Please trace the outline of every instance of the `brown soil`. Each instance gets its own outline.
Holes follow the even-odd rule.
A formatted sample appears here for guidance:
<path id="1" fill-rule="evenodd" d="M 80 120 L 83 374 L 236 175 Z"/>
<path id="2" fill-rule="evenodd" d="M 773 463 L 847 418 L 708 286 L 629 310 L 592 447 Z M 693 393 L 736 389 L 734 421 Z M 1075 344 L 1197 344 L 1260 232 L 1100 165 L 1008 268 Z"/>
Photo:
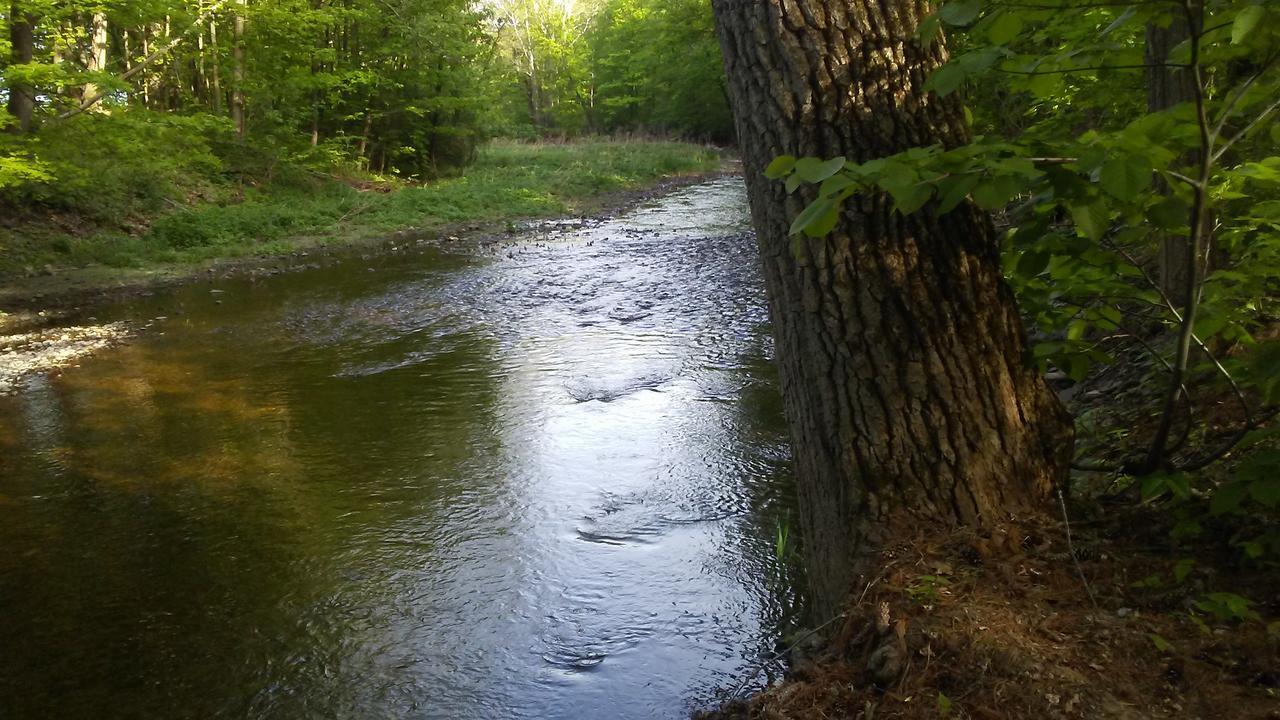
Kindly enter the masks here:
<path id="1" fill-rule="evenodd" d="M 1115 472 L 1081 474 L 1074 487 L 1085 495 L 1075 504 L 1055 497 L 1049 516 L 995 538 L 958 531 L 916 535 L 886 550 L 880 560 L 881 574 L 861 589 L 846 611 L 821 632 L 818 652 L 808 658 L 791 651 L 792 671 L 785 680 L 750 698 L 734 700 L 702 717 L 719 720 L 935 718 L 1280 718 L 1280 575 L 1274 560 L 1248 561 L 1230 541 L 1241 528 L 1204 512 L 1205 497 L 1193 498 L 1189 514 L 1203 526 L 1195 543 L 1171 539 L 1178 512 L 1140 501 L 1137 483 L 1125 487 Z M 1091 457 L 1111 466 L 1141 450 L 1151 434 L 1162 389 L 1147 378 L 1154 370 L 1148 353 L 1136 347 L 1111 348 L 1122 360 L 1099 368 L 1086 382 L 1061 389 L 1077 417 L 1089 414 L 1098 446 Z M 1184 455 L 1219 446 L 1245 424 L 1239 403 L 1206 373 L 1189 383 L 1199 412 Z M 1209 594 L 1221 591 L 1252 599 L 1257 619 L 1219 618 L 1196 605 Z M 1230 455 L 1201 475 L 1201 483 L 1224 480 L 1235 459 Z M 1258 527 L 1277 520 L 1273 515 L 1248 520 Z M 1273 337 L 1279 325 L 1259 329 L 1259 337 Z"/>
<path id="2" fill-rule="evenodd" d="M 1140 509 L 1075 522 L 1070 545 L 1063 524 L 1053 523 L 1011 534 L 1015 548 L 962 533 L 917 537 L 883 553 L 882 570 L 845 612 L 820 657 L 795 668 L 790 678 L 765 692 L 701 716 L 708 719 L 931 718 L 1280 718 L 1280 639 L 1260 621 L 1221 621 L 1189 611 L 1205 587 L 1247 587 L 1252 598 L 1271 598 L 1261 615 L 1273 618 L 1280 609 L 1280 584 L 1275 576 L 1232 567 L 1223 557 L 1200 557 L 1184 583 L 1171 581 L 1178 558 L 1168 552 L 1167 528 L 1159 514 Z"/>

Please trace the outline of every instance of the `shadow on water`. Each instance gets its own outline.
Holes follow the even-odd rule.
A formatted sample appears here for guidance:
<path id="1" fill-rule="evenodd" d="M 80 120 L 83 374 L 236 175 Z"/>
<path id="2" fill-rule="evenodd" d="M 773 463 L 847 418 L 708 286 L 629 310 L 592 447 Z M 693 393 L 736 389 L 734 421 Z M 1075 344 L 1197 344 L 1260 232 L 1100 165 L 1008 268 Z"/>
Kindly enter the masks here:
<path id="1" fill-rule="evenodd" d="M 789 513 L 788 463 L 763 300 L 739 179 L 698 185 L 602 224 L 542 226 L 501 247 L 475 243 L 401 256 L 358 258 L 302 273 L 182 288 L 99 311 L 108 321 L 155 322 L 131 341 L 53 376 L 31 375 L 0 406 L 0 717 L 414 717 L 681 717 L 770 651 L 797 601 L 775 556 L 774 525 Z"/>

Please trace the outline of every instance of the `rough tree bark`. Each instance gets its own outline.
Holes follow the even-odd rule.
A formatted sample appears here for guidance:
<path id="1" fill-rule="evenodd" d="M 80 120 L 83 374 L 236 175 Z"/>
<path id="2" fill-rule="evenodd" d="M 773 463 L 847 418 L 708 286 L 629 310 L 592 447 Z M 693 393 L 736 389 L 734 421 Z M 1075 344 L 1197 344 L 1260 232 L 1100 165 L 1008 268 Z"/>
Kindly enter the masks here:
<path id="1" fill-rule="evenodd" d="M 9 25 L 12 64 L 23 64 L 30 63 L 34 56 L 34 27 L 37 19 L 32 15 L 24 11 L 16 0 L 10 4 Z M 10 127 L 14 133 L 26 134 L 31 130 L 35 107 L 35 88 L 26 82 L 11 81 L 8 88 L 7 112 L 16 119 Z"/>
<path id="2" fill-rule="evenodd" d="M 835 614 L 882 544 L 905 526 L 966 524 L 995 532 L 1011 517 L 1040 511 L 1053 485 L 1063 480 L 1072 448 L 1071 422 L 1053 393 L 1025 361 L 1026 340 L 1010 289 L 1003 282 L 994 231 L 987 215 L 967 204 L 940 218 L 927 209 L 907 217 L 894 213 L 887 198 L 850 199 L 836 228 L 827 238 L 792 241 L 787 228 L 813 194 L 787 195 L 781 183 L 766 180 L 761 171 L 779 154 L 865 161 L 921 145 L 964 143 L 968 137 L 959 98 L 930 95 L 920 89 L 929 72 L 945 61 L 942 46 L 923 47 L 914 37 L 928 4 L 915 0 L 713 0 L 769 297 L 785 406 L 791 429 L 812 608 L 820 620 Z"/>

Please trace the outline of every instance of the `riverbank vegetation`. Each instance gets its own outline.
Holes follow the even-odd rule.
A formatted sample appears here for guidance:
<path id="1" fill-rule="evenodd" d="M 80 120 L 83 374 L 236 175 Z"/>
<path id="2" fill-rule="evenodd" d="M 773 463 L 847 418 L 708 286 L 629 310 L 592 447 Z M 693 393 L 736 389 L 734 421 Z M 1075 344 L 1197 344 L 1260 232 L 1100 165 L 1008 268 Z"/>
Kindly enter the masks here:
<path id="1" fill-rule="evenodd" d="M 1280 14 L 1258 0 L 947 0 L 927 9 L 912 0 L 599 0 L 595 1 L 261 0 L 95 4 L 15 0 L 7 11 L 0 172 L 9 271 L 82 264 L 131 265 L 284 250 L 295 236 L 355 234 L 561 212 L 575 199 L 711 165 L 714 156 L 695 144 L 590 140 L 638 131 L 697 142 L 737 141 L 751 189 L 794 448 L 804 564 L 816 632 L 829 637 L 820 663 L 797 667 L 792 682 L 725 711 L 756 717 L 1074 717 L 1258 715 L 1280 694 L 1280 435 L 1280 344 L 1277 322 L 1280 269 Z"/>
<path id="2" fill-rule="evenodd" d="M 1274 670 L 1280 660 L 1280 469 L 1277 319 L 1280 271 L 1279 34 L 1274 6 L 1249 0 L 1014 3 L 950 0 L 918 16 L 914 4 L 805 0 L 784 5 L 714 0 L 736 115 L 762 133 L 740 139 L 769 283 L 783 384 L 794 438 L 805 564 L 815 622 L 828 641 L 820 661 L 797 667 L 792 681 L 724 711 L 727 717 L 1272 717 L 1280 687 Z"/>
<path id="3" fill-rule="evenodd" d="M 92 266 L 132 268 L 252 255 L 287 253 L 303 244 L 382 237 L 399 230 L 434 231 L 463 224 L 481 224 L 569 213 L 606 193 L 635 188 L 675 175 L 708 173 L 720 167 L 720 155 L 702 146 L 680 142 L 603 140 L 556 144 L 495 142 L 478 149 L 476 161 L 461 174 L 421 184 L 387 178 L 322 172 L 304 164 L 279 163 L 265 168 L 258 159 L 242 157 L 238 144 L 219 145 L 215 139 L 178 131 L 169 138 L 184 143 L 167 149 L 204 158 L 199 175 L 189 163 L 175 168 L 161 145 L 153 156 L 100 154 L 79 165 L 108 174 L 115 182 L 100 194 L 74 192 L 73 176 L 65 176 L 57 187 L 70 193 L 56 206 L 37 204 L 15 213 L 0 229 L 0 272 L 15 275 L 47 273 L 55 269 Z M 127 168 L 154 162 L 145 172 L 129 172 Z"/>
<path id="4" fill-rule="evenodd" d="M 0 9 L 0 128 L 0 211 L 4 236 L 0 270 L 10 272 L 93 263 L 138 264 L 278 249 L 291 235 L 343 232 L 338 223 L 378 230 L 564 211 L 566 200 L 707 167 L 705 152 L 690 145 L 590 142 L 580 149 L 536 144 L 605 136 L 660 137 L 704 143 L 732 138 L 710 8 L 697 1 L 614 0 L 578 5 L 542 0 L 506 0 L 479 4 L 449 0 L 358 0 L 334 3 L 289 0 L 95 3 L 16 0 Z M 534 143 L 521 149 L 493 138 Z"/>

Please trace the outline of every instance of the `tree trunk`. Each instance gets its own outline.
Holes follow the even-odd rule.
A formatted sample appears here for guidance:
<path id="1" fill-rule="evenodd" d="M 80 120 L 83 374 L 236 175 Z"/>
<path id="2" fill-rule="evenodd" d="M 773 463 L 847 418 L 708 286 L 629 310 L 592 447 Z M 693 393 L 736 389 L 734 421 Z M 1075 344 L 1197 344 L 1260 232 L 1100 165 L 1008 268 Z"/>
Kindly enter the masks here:
<path id="1" fill-rule="evenodd" d="M 237 0 L 238 7 L 233 19 L 232 58 L 233 63 L 232 76 L 231 117 L 239 135 L 243 137 L 246 131 L 245 120 L 245 101 L 243 87 L 245 75 L 244 66 L 244 19 L 243 8 L 246 4 L 246 0 Z"/>
<path id="2" fill-rule="evenodd" d="M 217 38 L 217 23 L 216 18 L 211 18 L 209 22 L 209 30 L 210 46 L 212 58 L 210 84 L 210 97 L 211 111 L 215 114 L 221 113 L 222 93 L 220 74 L 220 57 Z"/>
<path id="3" fill-rule="evenodd" d="M 209 89 L 209 85 L 206 68 L 206 49 L 204 29 L 202 25 L 195 28 L 197 44 L 197 50 L 193 85 L 193 93 L 198 103 L 207 104 Z M 204 14 L 205 8 L 203 1 L 198 4 L 198 10 L 200 14 Z"/>
<path id="4" fill-rule="evenodd" d="M 1165 110 L 1180 104 L 1192 102 L 1195 96 L 1195 84 L 1191 72 L 1184 68 L 1159 67 L 1167 62 L 1170 51 L 1189 38 L 1188 25 L 1180 10 L 1174 10 L 1171 23 L 1166 28 L 1149 22 L 1146 27 L 1145 53 L 1148 111 L 1153 113 Z M 1185 235 L 1166 233 L 1160 237 L 1158 260 L 1159 280 L 1163 291 L 1176 306 L 1180 306 L 1187 293 L 1187 278 L 1188 257 L 1191 252 L 1189 238 Z M 1162 192 L 1169 192 L 1161 178 L 1156 177 Z M 1188 165 L 1195 162 L 1194 155 L 1182 158 Z"/>
<path id="5" fill-rule="evenodd" d="M 108 47 L 108 31 L 106 15 L 102 12 L 95 12 L 92 17 L 90 52 L 86 58 L 86 70 L 90 72 L 99 73 L 105 72 L 107 63 Z M 82 90 L 82 101 L 97 97 L 101 94 L 96 84 L 91 82 L 83 85 Z M 96 112 L 103 112 L 103 104 L 99 103 L 94 106 Z"/>
<path id="6" fill-rule="evenodd" d="M 14 0 L 10 5 L 9 23 L 12 64 L 26 64 L 32 62 L 34 55 L 34 27 L 37 19 L 32 15 L 24 12 L 18 2 Z M 10 127 L 11 131 L 22 134 L 30 132 L 32 125 L 35 107 L 36 90 L 29 82 L 11 81 L 8 88 L 7 112 L 15 118 L 15 123 Z"/>
<path id="7" fill-rule="evenodd" d="M 365 167 L 370 167 L 371 164 L 366 157 L 366 151 L 368 147 L 372 126 L 372 115 L 371 111 L 366 111 L 362 130 L 358 144 L 358 157 L 361 164 Z"/>
<path id="8" fill-rule="evenodd" d="M 833 616 L 883 544 L 902 527 L 968 525 L 995 532 L 1009 518 L 1039 511 L 1054 484 L 1063 481 L 1072 448 L 1072 424 L 1054 394 L 1025 361 L 1026 337 L 1010 291 L 1003 280 L 993 228 L 986 214 L 967 204 L 940 218 L 927 209 L 907 217 L 895 213 L 888 199 L 868 196 L 849 200 L 836 229 L 825 238 L 791 241 L 788 224 L 814 196 L 811 190 L 788 196 L 782 184 L 765 179 L 762 169 L 777 155 L 845 157 L 861 162 L 936 142 L 955 147 L 968 139 L 959 97 L 926 95 L 920 86 L 946 56 L 939 44 L 924 49 L 914 38 L 928 3 L 915 0 L 713 0 L 777 344 L 784 404 L 791 430 L 812 609 L 820 620 Z"/>

